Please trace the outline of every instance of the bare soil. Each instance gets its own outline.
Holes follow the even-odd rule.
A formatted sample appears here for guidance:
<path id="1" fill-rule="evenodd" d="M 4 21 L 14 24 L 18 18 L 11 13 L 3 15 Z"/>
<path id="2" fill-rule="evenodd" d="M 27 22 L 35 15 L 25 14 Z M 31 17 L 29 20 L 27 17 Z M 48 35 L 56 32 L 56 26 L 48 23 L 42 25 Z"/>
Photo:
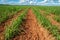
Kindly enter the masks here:
<path id="1" fill-rule="evenodd" d="M 60 23 L 59 23 L 53 19 L 53 18 L 56 16 L 51 13 L 49 15 L 45 15 L 45 11 L 40 10 L 40 11 L 43 16 L 47 16 L 45 17 L 49 19 L 48 20 L 52 23 L 50 24 L 58 26 L 59 30 L 60 28 Z"/>
<path id="2" fill-rule="evenodd" d="M 50 14 L 50 15 L 46 17 L 49 18 L 49 19 L 53 26 L 54 25 L 59 26 L 60 28 L 60 23 L 59 23 L 53 19 L 54 15 Z"/>
<path id="3" fill-rule="evenodd" d="M 21 10 L 14 15 L 4 22 L 0 24 L 0 40 L 4 40 L 4 33 L 6 26 L 7 26 L 11 25 L 13 20 L 17 19 L 18 15 L 20 15 L 20 13 L 24 10 Z"/>
<path id="4" fill-rule="evenodd" d="M 49 33 L 44 27 L 43 29 L 43 26 L 39 24 L 35 16 L 32 11 L 32 9 L 29 9 L 26 17 L 22 25 L 20 26 L 23 27 L 19 29 L 21 30 L 22 28 L 22 32 L 18 35 L 20 36 L 17 36 L 11 40 L 55 40 L 55 38 L 50 34 Z"/>

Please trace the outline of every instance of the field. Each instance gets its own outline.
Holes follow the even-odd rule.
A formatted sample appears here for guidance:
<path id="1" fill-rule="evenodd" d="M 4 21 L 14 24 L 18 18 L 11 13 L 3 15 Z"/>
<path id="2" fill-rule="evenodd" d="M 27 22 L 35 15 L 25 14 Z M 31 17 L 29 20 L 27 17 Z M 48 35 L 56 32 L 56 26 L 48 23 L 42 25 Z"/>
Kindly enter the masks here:
<path id="1" fill-rule="evenodd" d="M 15 5 L 17 6 L 7 5 L 0 5 L 0 40 L 60 40 L 60 6 L 19 6 Z"/>

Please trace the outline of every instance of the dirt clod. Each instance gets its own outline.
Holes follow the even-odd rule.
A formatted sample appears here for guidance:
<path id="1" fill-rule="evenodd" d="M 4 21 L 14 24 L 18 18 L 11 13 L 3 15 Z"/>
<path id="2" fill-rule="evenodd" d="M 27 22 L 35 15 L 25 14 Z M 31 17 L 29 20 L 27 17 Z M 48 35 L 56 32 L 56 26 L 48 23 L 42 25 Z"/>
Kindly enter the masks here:
<path id="1" fill-rule="evenodd" d="M 25 19 L 26 18 L 24 22 L 22 25 L 25 25 L 21 27 L 24 29 L 24 33 L 20 34 L 19 36 L 16 36 L 15 38 L 13 38 L 13 40 L 55 40 L 55 38 L 54 37 L 53 38 L 51 34 L 49 34 L 49 32 L 45 28 L 44 29 L 42 25 L 39 24 L 38 23 L 36 18 L 31 9 L 29 9 Z M 24 33 L 26 33 L 24 34 Z"/>

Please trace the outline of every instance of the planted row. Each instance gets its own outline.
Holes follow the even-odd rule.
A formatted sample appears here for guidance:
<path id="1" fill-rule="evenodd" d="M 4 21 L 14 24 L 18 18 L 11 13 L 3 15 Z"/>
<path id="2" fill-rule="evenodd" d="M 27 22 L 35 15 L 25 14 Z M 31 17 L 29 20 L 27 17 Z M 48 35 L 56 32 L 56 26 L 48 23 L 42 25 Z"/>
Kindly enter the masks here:
<path id="1" fill-rule="evenodd" d="M 60 15 L 60 6 L 38 6 L 39 9 L 47 12 L 50 13 L 57 15 Z"/>
<path id="2" fill-rule="evenodd" d="M 39 23 L 42 23 L 40 24 L 44 26 L 42 27 L 44 27 L 48 30 L 49 30 L 51 34 L 53 34 L 54 37 L 55 35 L 56 39 L 56 40 L 60 40 L 60 35 L 59 31 L 60 31 L 56 26 L 52 25 L 48 19 L 41 15 L 38 9 L 34 7 L 33 10 L 33 11 L 35 14 Z"/>
<path id="3" fill-rule="evenodd" d="M 21 16 L 18 16 L 18 18 L 12 21 L 12 24 L 8 26 L 6 26 L 5 35 L 5 40 L 11 40 L 11 38 L 12 38 L 19 33 L 19 29 L 22 22 L 22 20 L 25 16 L 27 12 L 28 8 L 24 11 L 24 12 L 19 15 Z"/>
<path id="4" fill-rule="evenodd" d="M 0 6 L 0 25 L 3 21 L 4 22 L 15 14 L 20 10 L 25 8 L 27 7 L 21 6 Z"/>
<path id="5" fill-rule="evenodd" d="M 60 9 L 58 9 L 59 7 L 53 7 L 51 6 L 51 7 L 47 7 L 48 6 L 39 9 L 38 7 L 37 9 L 42 11 L 44 10 L 44 14 L 46 16 L 46 15 L 49 15 L 51 14 L 55 16 L 53 18 L 55 21 L 57 21 L 58 23 L 60 23 L 60 13 L 59 13 L 60 11 L 59 10 L 60 10 Z M 53 10 L 55 10 L 56 12 L 53 14 Z M 46 10 L 44 8 L 46 8 Z M 48 8 L 50 9 L 48 10 Z M 48 11 L 46 11 L 47 9 Z M 51 11 L 50 13 L 49 11 Z M 54 8 L 55 8 L 55 9 Z M 42 9 L 43 9 L 43 10 Z M 52 10 L 53 9 L 53 10 Z M 59 11 L 59 12 L 58 11 Z M 55 14 L 55 15 L 54 15 Z"/>

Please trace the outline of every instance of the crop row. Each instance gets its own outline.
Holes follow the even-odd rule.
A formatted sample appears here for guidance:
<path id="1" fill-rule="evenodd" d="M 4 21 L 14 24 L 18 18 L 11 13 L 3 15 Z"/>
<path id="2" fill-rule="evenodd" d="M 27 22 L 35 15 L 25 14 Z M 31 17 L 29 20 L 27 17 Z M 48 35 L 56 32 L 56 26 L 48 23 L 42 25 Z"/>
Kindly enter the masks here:
<path id="1" fill-rule="evenodd" d="M 56 15 L 60 15 L 60 6 L 38 6 L 38 8 L 45 11 Z"/>
<path id="2" fill-rule="evenodd" d="M 43 25 L 43 27 L 47 29 L 47 31 L 48 29 L 50 33 L 54 35 L 53 36 L 57 37 L 56 38 L 56 40 L 60 40 L 60 35 L 59 31 L 60 31 L 57 27 L 57 26 L 52 25 L 48 19 L 41 15 L 38 9 L 39 8 L 33 7 L 33 11 L 35 14 L 39 23 L 42 25 Z"/>
<path id="3" fill-rule="evenodd" d="M 27 7 L 21 6 L 0 6 L 0 25 L 3 21 L 4 22 L 15 14 L 20 10 L 25 8 Z"/>
<path id="4" fill-rule="evenodd" d="M 54 17 L 53 18 L 53 19 L 60 23 L 60 6 L 56 7 L 58 6 L 53 7 L 55 6 L 51 6 L 49 7 L 48 6 L 41 8 L 40 6 L 38 9 L 46 11 L 45 12 L 45 14 L 51 14 L 56 16 Z"/>
<path id="5" fill-rule="evenodd" d="M 55 16 L 54 19 L 55 20 L 59 23 L 60 23 L 60 16 Z"/>
<path id="6" fill-rule="evenodd" d="M 11 25 L 7 26 L 6 25 L 5 36 L 5 40 L 9 40 L 15 36 L 19 33 L 19 29 L 22 22 L 27 12 L 28 8 L 26 9 L 25 10 L 25 11 L 20 14 L 21 15 L 16 18 L 18 19 L 13 20 Z"/>
<path id="7" fill-rule="evenodd" d="M 43 6 L 41 7 L 42 6 L 36 8 L 45 12 L 43 13 L 47 15 L 48 13 L 48 15 L 51 14 L 56 16 L 52 18 L 57 21 L 59 24 L 60 22 L 60 6 Z"/>

